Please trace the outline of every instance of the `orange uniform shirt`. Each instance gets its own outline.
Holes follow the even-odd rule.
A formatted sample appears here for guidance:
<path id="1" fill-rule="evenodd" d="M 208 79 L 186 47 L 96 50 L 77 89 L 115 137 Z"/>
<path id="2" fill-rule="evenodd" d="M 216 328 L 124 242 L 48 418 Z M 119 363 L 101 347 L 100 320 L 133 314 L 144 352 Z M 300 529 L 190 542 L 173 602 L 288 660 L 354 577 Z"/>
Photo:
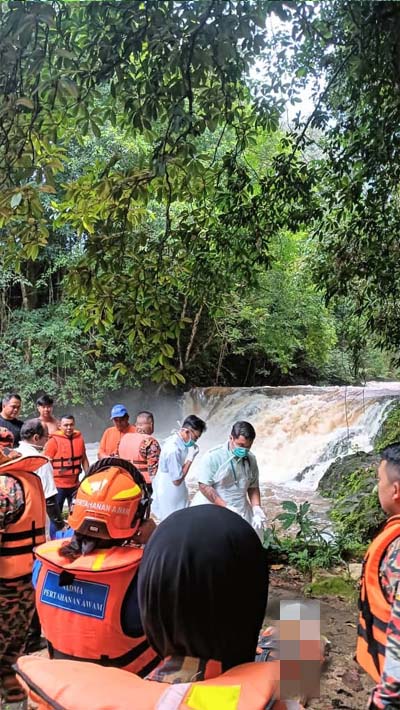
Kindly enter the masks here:
<path id="1" fill-rule="evenodd" d="M 105 430 L 101 438 L 99 446 L 98 454 L 102 456 L 110 456 L 118 454 L 119 444 L 123 435 L 126 433 L 136 433 L 136 427 L 130 423 L 127 429 L 123 434 L 117 430 L 115 426 L 110 427 Z"/>

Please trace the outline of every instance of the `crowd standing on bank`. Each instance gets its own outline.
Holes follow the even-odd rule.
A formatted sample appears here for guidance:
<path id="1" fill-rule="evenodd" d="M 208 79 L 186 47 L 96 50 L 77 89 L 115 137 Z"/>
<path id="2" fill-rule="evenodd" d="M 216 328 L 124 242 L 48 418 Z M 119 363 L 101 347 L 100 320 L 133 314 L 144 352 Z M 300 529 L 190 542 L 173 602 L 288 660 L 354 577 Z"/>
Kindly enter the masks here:
<path id="1" fill-rule="evenodd" d="M 26 692 L 16 679 L 15 664 L 20 655 L 47 644 L 50 657 L 65 660 L 45 687 L 46 699 L 61 691 L 80 708 L 77 692 L 82 665 L 82 679 L 95 685 L 108 678 L 149 700 L 149 709 L 164 694 L 163 684 L 184 684 L 180 703 L 174 693 L 175 708 L 185 707 L 192 694 L 206 710 L 216 707 L 215 689 L 199 689 L 195 682 L 213 680 L 221 690 L 218 701 L 226 701 L 224 686 L 233 678 L 249 709 L 258 708 L 259 695 L 253 693 L 255 645 L 263 616 L 268 588 L 268 568 L 261 542 L 267 519 L 261 503 L 257 461 L 251 449 L 257 433 L 250 422 L 234 421 L 228 440 L 204 453 L 199 467 L 198 488 L 190 505 L 186 478 L 199 451 L 207 423 L 192 413 L 161 445 L 154 436 L 154 417 L 150 411 L 140 411 L 131 425 L 127 408 L 119 403 L 111 409 L 112 426 L 106 428 L 99 445 L 97 462 L 89 466 L 85 442 L 71 414 L 54 417 L 52 397 L 43 394 L 37 401 L 38 417 L 23 421 L 19 418 L 22 402 L 17 392 L 3 396 L 0 418 L 0 691 L 2 710 L 27 710 Z M 378 472 L 378 496 L 389 521 L 371 545 L 366 556 L 361 583 L 357 660 L 376 682 L 369 704 L 370 710 L 400 709 L 400 443 L 384 449 Z M 263 674 L 262 701 L 272 709 L 277 688 L 276 678 Z M 32 674 L 32 683 L 37 688 L 36 672 L 50 661 L 26 658 L 19 667 Z M 69 661 L 77 664 L 76 685 L 68 683 Z M 82 660 L 113 668 L 95 673 Z M 241 670 L 243 661 L 251 664 L 247 672 Z M 156 523 L 150 513 L 161 523 L 153 538 Z"/>

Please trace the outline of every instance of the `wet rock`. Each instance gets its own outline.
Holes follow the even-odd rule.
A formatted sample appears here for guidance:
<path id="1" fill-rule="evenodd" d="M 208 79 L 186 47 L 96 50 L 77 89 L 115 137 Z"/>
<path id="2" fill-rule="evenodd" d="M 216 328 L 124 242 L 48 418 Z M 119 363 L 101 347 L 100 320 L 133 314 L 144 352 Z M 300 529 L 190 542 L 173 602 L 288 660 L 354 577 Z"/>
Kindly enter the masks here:
<path id="1" fill-rule="evenodd" d="M 349 563 L 348 567 L 349 573 L 350 578 L 356 581 L 360 580 L 362 569 L 362 564 L 360 563 Z"/>
<path id="2" fill-rule="evenodd" d="M 349 455 L 337 460 L 331 464 L 320 480 L 318 486 L 318 492 L 327 497 L 334 497 L 341 482 L 347 478 L 352 473 L 358 469 L 369 469 L 377 467 L 380 457 L 376 453 L 357 452 L 357 453 Z"/>
<path id="3" fill-rule="evenodd" d="M 363 690 L 363 686 L 360 677 L 359 671 L 355 668 L 351 668 L 342 675 L 342 680 L 344 684 L 347 687 L 357 692 Z"/>

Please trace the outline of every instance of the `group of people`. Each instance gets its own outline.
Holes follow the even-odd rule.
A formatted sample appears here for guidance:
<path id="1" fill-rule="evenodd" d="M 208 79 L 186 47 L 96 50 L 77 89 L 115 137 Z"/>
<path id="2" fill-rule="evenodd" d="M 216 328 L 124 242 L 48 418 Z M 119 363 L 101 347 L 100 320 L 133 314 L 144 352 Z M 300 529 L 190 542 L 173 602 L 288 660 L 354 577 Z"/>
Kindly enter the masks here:
<path id="1" fill-rule="evenodd" d="M 266 519 L 261 507 L 257 463 L 251 449 L 256 433 L 250 422 L 236 421 L 226 442 L 206 452 L 199 465 L 199 488 L 190 505 L 185 480 L 199 449 L 199 440 L 206 428 L 205 421 L 191 414 L 161 446 L 154 437 L 154 420 L 151 412 L 140 412 L 132 425 L 125 405 L 115 405 L 110 413 L 113 423 L 101 437 L 97 461 L 89 467 L 84 444 L 74 445 L 79 436 L 72 416 L 56 421 L 47 395 L 38 400 L 39 418 L 19 421 L 20 397 L 4 397 L 1 414 L 0 481 L 0 688 L 3 710 L 25 710 L 27 691 L 42 710 L 63 707 L 81 710 L 89 705 L 96 710 L 112 707 L 118 710 L 137 708 L 227 708 L 231 710 L 297 707 L 279 700 L 279 677 L 283 667 L 273 652 L 261 655 L 271 662 L 257 663 L 257 641 L 265 613 L 268 591 L 268 561 L 260 539 Z M 390 520 L 371 546 L 365 562 L 361 586 L 357 661 L 377 682 L 371 698 L 370 709 L 400 708 L 400 657 L 399 646 L 400 444 L 384 450 L 379 468 L 378 495 Z M 47 643 L 50 659 L 22 654 L 35 611 Z M 306 655 L 319 661 L 319 641 Z M 55 526 L 52 537 L 46 529 L 46 512 Z M 69 519 L 62 518 L 63 502 L 69 505 Z M 150 516 L 152 499 L 159 525 Z"/>

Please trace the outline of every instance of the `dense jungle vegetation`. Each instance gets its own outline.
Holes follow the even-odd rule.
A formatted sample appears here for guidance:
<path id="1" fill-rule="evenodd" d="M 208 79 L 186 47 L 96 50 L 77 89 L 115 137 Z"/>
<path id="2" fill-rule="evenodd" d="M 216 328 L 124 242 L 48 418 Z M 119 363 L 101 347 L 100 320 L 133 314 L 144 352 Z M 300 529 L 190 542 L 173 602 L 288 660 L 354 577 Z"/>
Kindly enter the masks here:
<path id="1" fill-rule="evenodd" d="M 148 380 L 173 384 L 274 384 L 294 382 L 348 382 L 396 375 L 396 354 L 400 341 L 399 277 L 400 7 L 396 2 L 330 0 L 291 2 L 256 0 L 111 0 L 100 2 L 9 0 L 0 3 L 0 329 L 0 389 L 17 388 L 25 397 L 47 389 L 63 402 L 101 397 L 102 391 Z M 313 112 L 286 121 L 286 108 L 301 103 L 305 91 L 312 95 Z"/>

